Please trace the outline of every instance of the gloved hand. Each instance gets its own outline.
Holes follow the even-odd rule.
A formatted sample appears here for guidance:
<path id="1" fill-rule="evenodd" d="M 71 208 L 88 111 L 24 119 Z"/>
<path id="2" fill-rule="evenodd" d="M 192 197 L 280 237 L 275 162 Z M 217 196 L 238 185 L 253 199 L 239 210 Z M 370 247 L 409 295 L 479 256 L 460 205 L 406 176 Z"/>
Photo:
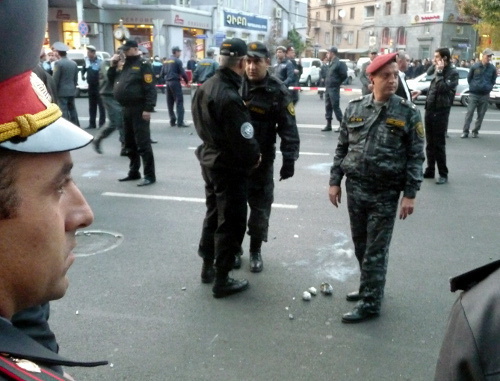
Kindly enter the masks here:
<path id="1" fill-rule="evenodd" d="M 287 179 L 293 176 L 294 174 L 294 165 L 295 161 L 293 160 L 284 160 L 282 166 L 280 170 L 280 181 L 283 180 Z"/>

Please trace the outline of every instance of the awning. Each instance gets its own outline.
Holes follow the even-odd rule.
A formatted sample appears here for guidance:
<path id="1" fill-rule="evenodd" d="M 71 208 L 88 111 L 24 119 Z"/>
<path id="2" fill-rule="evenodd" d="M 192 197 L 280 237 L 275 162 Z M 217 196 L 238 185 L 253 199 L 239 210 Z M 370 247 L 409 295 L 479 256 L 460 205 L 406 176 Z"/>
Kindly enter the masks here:
<path id="1" fill-rule="evenodd" d="M 344 53 L 355 54 L 359 54 L 368 53 L 369 51 L 369 49 L 365 48 L 358 48 L 356 49 L 345 49 Z M 340 53 L 340 50 L 339 51 Z"/>

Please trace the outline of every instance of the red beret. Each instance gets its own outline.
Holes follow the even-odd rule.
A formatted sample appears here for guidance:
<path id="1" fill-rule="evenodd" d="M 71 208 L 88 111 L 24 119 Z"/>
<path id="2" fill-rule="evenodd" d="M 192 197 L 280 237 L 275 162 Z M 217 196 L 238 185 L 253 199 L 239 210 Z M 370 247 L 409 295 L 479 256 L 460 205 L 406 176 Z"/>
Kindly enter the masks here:
<path id="1" fill-rule="evenodd" d="M 386 54 L 377 56 L 368 66 L 366 69 L 366 73 L 370 74 L 374 74 L 375 73 L 384 66 L 390 63 L 395 62 L 396 62 L 396 57 L 398 53 L 389 53 L 391 54 Z"/>

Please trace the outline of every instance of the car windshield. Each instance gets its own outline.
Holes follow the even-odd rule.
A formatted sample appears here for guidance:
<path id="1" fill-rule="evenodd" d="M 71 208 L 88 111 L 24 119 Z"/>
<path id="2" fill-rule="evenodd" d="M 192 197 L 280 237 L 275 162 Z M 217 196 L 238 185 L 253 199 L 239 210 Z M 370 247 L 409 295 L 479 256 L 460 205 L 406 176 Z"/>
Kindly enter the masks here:
<path id="1" fill-rule="evenodd" d="M 310 67 L 311 63 L 312 62 L 302 62 L 302 64 L 303 68 L 307 68 Z"/>

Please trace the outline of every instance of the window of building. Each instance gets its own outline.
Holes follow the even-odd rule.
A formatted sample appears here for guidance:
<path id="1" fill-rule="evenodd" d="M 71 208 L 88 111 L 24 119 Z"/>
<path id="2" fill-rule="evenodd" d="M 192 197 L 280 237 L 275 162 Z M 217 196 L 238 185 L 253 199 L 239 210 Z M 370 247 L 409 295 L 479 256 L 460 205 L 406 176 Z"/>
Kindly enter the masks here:
<path id="1" fill-rule="evenodd" d="M 403 14 L 407 14 L 407 0 L 401 0 L 401 4 L 400 13 Z"/>
<path id="2" fill-rule="evenodd" d="M 429 25 L 425 25 L 424 28 L 424 33 L 426 34 L 430 34 L 430 27 Z"/>
<path id="3" fill-rule="evenodd" d="M 397 35 L 396 37 L 397 45 L 406 45 L 406 31 L 404 27 L 399 27 L 397 30 Z"/>
<path id="4" fill-rule="evenodd" d="M 460 35 L 464 34 L 464 27 L 459 25 L 459 26 L 456 27 L 456 34 Z"/>
<path id="5" fill-rule="evenodd" d="M 330 32 L 325 32 L 325 44 L 327 45 L 331 45 L 331 36 Z"/>
<path id="6" fill-rule="evenodd" d="M 336 45 L 340 45 L 342 41 L 342 33 L 338 31 L 336 33 L 335 39 L 335 43 Z"/>
<path id="7" fill-rule="evenodd" d="M 433 10 L 433 6 L 434 0 L 425 0 L 425 12 L 432 12 Z"/>
<path id="8" fill-rule="evenodd" d="M 387 17 L 387 15 L 391 15 L 391 2 L 386 2 L 385 5 L 385 13 L 384 13 Z"/>
<path id="9" fill-rule="evenodd" d="M 356 8 L 352 7 L 350 9 L 350 19 L 354 19 L 355 17 L 355 9 Z"/>
<path id="10" fill-rule="evenodd" d="M 352 45 L 354 41 L 354 33 L 355 32 L 351 31 L 349 32 L 348 33 L 348 44 Z"/>
<path id="11" fill-rule="evenodd" d="M 246 33 L 244 31 L 241 35 L 241 39 L 247 43 L 251 41 L 249 41 L 250 37 L 250 33 Z"/>
<path id="12" fill-rule="evenodd" d="M 235 36 L 235 32 L 233 31 L 227 31 L 225 32 L 226 36 L 227 39 L 232 38 L 236 37 Z"/>
<path id="13" fill-rule="evenodd" d="M 365 18 L 374 18 L 375 10 L 375 6 L 365 6 Z"/>
<path id="14" fill-rule="evenodd" d="M 427 58 L 430 57 L 430 47 L 428 46 L 420 46 L 419 51 L 419 57 L 423 59 L 423 58 Z"/>
<path id="15" fill-rule="evenodd" d="M 78 29 L 78 24 L 75 22 L 63 22 L 63 42 L 67 45 L 72 49 L 79 49 L 81 45 L 80 42 L 80 37 L 81 37 L 80 33 Z"/>
<path id="16" fill-rule="evenodd" d="M 382 31 L 382 45 L 386 45 L 386 46 L 390 45 L 390 31 L 388 27 L 385 27 Z"/>
<path id="17" fill-rule="evenodd" d="M 257 37 L 257 40 L 261 42 L 264 42 L 265 40 L 265 35 L 261 34 L 260 33 Z"/>
<path id="18" fill-rule="evenodd" d="M 316 20 L 320 20 L 320 12 L 316 12 Z"/>
<path id="19" fill-rule="evenodd" d="M 326 21 L 330 21 L 331 19 L 331 12 L 329 9 L 326 13 Z"/>

